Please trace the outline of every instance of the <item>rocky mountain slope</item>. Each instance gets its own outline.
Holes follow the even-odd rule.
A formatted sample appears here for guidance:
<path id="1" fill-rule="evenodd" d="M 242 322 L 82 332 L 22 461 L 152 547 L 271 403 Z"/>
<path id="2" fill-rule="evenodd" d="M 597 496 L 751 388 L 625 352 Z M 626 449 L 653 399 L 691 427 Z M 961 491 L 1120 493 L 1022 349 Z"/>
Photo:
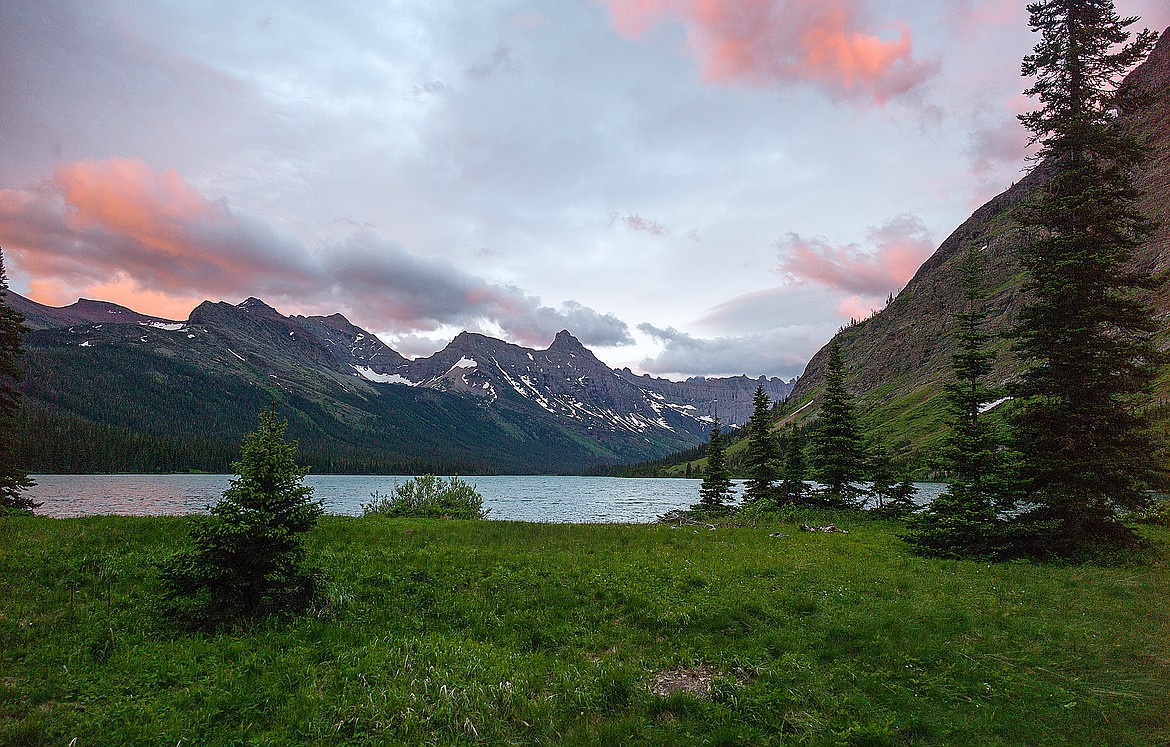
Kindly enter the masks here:
<path id="1" fill-rule="evenodd" d="M 97 442 L 121 454 L 129 443 L 180 440 L 164 449 L 181 463 L 183 449 L 198 451 L 189 441 L 214 443 L 213 455 L 178 467 L 225 468 L 205 464 L 231 452 L 231 444 L 250 428 L 256 411 L 275 401 L 291 420 L 290 432 L 320 471 L 409 471 L 421 464 L 446 466 L 445 471 L 545 472 L 578 470 L 598 464 L 635 461 L 694 446 L 704 440 L 714 402 L 748 402 L 760 382 L 780 398 L 791 386 L 779 380 L 717 379 L 680 385 L 609 369 L 566 330 L 545 350 L 533 350 L 465 332 L 432 357 L 408 360 L 339 314 L 325 317 L 285 316 L 255 297 L 238 304 L 203 302 L 184 323 L 150 317 L 104 302 L 82 301 L 64 308 L 47 307 L 10 292 L 7 301 L 26 314 L 30 324 L 23 452 L 29 470 L 174 469 L 177 465 L 152 462 L 147 450 L 135 465 L 96 465 Z M 58 434 L 52 449 L 44 441 L 47 432 Z"/>
<path id="2" fill-rule="evenodd" d="M 953 314 L 961 299 L 960 266 L 967 247 L 981 248 L 985 263 L 984 288 L 988 295 L 989 329 L 1000 334 L 1012 327 L 1022 300 L 1023 271 L 1018 258 L 1023 234 L 1013 215 L 1046 181 L 1046 168 L 1042 163 L 1009 189 L 981 207 L 941 244 L 889 306 L 870 318 L 839 332 L 837 337 L 845 361 L 849 386 L 860 398 L 862 415 L 878 437 L 905 460 L 924 466 L 941 433 L 943 417 L 942 385 L 950 376 Z M 1120 114 L 1118 126 L 1129 128 L 1151 149 L 1148 160 L 1134 176 L 1144 196 L 1143 209 L 1160 224 L 1135 254 L 1135 264 L 1144 271 L 1164 274 L 1170 265 L 1170 28 L 1147 60 L 1123 82 L 1150 95 L 1145 106 Z M 800 411 L 790 419 L 801 420 L 814 416 L 828 345 L 812 358 L 793 390 L 790 411 Z M 1152 299 L 1163 328 L 1163 347 L 1170 345 L 1170 288 L 1165 287 Z M 1005 341 L 997 342 L 997 384 L 1011 379 L 1017 366 Z M 1165 408 L 1170 400 L 1169 381 L 1159 392 L 1157 407 Z"/>

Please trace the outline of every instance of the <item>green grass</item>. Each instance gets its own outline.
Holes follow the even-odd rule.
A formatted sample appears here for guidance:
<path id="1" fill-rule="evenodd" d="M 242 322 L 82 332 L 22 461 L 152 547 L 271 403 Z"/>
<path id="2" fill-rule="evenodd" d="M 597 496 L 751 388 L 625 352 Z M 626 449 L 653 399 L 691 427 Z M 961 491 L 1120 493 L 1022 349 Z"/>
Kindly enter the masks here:
<path id="1" fill-rule="evenodd" d="M 802 534 L 793 523 L 718 529 L 326 517 L 312 536 L 310 555 L 329 574 L 329 605 L 309 617 L 261 623 L 218 635 L 186 635 L 167 629 L 152 609 L 156 591 L 151 566 L 185 541 L 188 518 L 0 518 L 0 745 L 196 745 L 483 744 L 1150 745 L 1170 741 L 1170 533 L 1143 529 L 1155 542 L 1151 555 L 1110 567 L 931 561 L 908 556 L 891 525 L 845 514 L 799 516 L 794 521 L 835 522 L 849 534 Z M 654 673 L 702 666 L 715 674 L 710 697 L 650 692 Z"/>

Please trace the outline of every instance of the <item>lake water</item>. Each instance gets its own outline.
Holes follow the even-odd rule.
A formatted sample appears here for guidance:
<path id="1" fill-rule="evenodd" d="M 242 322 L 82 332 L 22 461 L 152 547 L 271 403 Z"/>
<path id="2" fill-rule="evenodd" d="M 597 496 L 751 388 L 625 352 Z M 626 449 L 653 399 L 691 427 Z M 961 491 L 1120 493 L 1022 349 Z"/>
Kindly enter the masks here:
<path id="1" fill-rule="evenodd" d="M 698 500 L 699 479 L 582 477 L 574 476 L 483 476 L 466 478 L 482 494 L 491 519 L 559 523 L 645 523 L 671 510 L 687 508 Z M 27 492 L 32 499 L 43 504 L 36 513 L 59 518 L 107 514 L 134 515 L 176 515 L 202 513 L 220 498 L 233 476 L 200 474 L 196 475 L 34 475 L 37 485 Z M 374 490 L 386 494 L 408 477 L 355 475 L 309 475 L 304 482 L 314 489 L 314 497 L 322 502 L 327 513 L 341 515 L 360 515 L 362 503 L 370 502 Z M 933 498 L 942 486 L 932 483 L 919 483 L 919 502 Z M 742 481 L 736 481 L 737 494 L 742 488 Z"/>

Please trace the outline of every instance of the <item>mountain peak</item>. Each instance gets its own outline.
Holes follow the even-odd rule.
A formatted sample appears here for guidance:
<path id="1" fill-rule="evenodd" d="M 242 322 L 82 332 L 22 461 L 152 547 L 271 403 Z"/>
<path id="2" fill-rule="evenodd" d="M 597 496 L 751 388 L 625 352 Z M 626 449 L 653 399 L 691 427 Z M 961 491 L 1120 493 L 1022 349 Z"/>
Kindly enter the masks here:
<path id="1" fill-rule="evenodd" d="M 555 336 L 554 340 L 548 349 L 551 350 L 570 350 L 575 351 L 579 349 L 584 350 L 584 345 L 567 330 L 562 330 Z"/>
<path id="2" fill-rule="evenodd" d="M 255 297 L 249 297 L 235 307 L 246 312 L 259 311 L 277 313 L 275 309 L 260 299 Z"/>
<path id="3" fill-rule="evenodd" d="M 462 331 L 446 346 L 458 350 L 462 350 L 480 346 L 486 343 L 500 341 L 482 334 L 465 331 Z"/>

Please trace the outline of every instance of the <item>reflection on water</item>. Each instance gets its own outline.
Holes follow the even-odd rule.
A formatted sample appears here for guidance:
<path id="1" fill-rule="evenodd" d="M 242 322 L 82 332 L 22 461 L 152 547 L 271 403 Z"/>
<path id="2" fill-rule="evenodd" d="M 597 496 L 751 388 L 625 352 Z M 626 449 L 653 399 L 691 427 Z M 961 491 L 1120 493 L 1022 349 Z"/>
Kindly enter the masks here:
<path id="1" fill-rule="evenodd" d="M 483 496 L 490 519 L 563 523 L 649 522 L 670 510 L 685 508 L 698 501 L 699 479 L 581 477 L 567 476 L 489 476 L 467 478 Z M 204 512 L 217 501 L 230 482 L 230 475 L 36 475 L 37 484 L 28 494 L 43 505 L 36 513 L 58 518 L 103 514 L 140 515 L 178 515 Z M 390 493 L 396 483 L 406 481 L 406 477 L 356 475 L 309 475 L 305 481 L 330 514 L 359 515 L 362 503 L 370 501 L 372 492 Z M 918 501 L 932 500 L 942 486 L 931 483 L 919 483 Z"/>

